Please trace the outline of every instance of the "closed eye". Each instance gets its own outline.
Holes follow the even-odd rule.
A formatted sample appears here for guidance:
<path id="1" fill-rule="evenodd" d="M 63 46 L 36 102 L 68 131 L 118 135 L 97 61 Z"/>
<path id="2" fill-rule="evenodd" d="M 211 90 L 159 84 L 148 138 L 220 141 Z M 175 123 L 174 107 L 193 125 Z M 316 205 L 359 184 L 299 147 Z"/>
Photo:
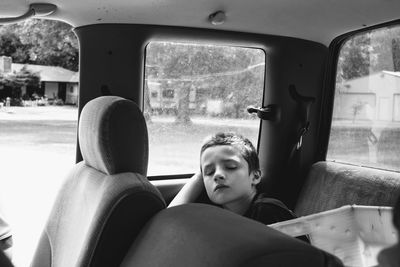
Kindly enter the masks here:
<path id="1" fill-rule="evenodd" d="M 209 176 L 213 174 L 214 172 L 214 168 L 205 168 L 204 173 L 205 176 Z"/>
<path id="2" fill-rule="evenodd" d="M 224 163 L 224 167 L 229 170 L 233 170 L 237 168 L 238 168 L 239 164 L 239 163 L 234 160 L 226 160 Z"/>
<path id="3" fill-rule="evenodd" d="M 237 165 L 233 164 L 229 165 L 227 165 L 226 168 L 232 170 L 237 168 Z"/>

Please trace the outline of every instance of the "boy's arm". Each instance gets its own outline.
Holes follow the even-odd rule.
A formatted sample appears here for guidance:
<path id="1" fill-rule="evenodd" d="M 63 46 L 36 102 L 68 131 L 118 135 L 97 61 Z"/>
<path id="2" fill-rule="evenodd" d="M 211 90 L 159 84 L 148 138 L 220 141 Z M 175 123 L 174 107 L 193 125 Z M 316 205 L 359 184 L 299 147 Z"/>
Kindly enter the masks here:
<path id="1" fill-rule="evenodd" d="M 202 175 L 199 171 L 198 173 L 194 174 L 178 193 L 168 206 L 169 207 L 171 207 L 188 203 L 192 203 L 193 202 L 199 197 L 201 193 L 204 189 L 204 185 Z"/>

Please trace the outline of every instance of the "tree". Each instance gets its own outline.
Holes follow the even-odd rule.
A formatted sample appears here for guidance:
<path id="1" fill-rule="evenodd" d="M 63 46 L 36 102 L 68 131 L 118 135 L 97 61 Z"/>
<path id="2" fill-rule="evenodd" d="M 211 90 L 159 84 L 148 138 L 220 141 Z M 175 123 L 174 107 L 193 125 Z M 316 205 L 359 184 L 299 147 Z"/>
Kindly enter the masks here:
<path id="1" fill-rule="evenodd" d="M 392 41 L 392 51 L 393 51 L 392 55 L 393 59 L 394 71 L 399 72 L 400 70 L 400 37 L 398 34 L 398 37 L 393 38 Z"/>
<path id="2" fill-rule="evenodd" d="M 8 95 L 4 95 L 2 91 L 1 98 L 11 96 L 11 105 L 20 105 L 21 103 L 22 92 L 21 87 L 26 86 L 39 87 L 40 82 L 40 78 L 38 74 L 31 72 L 24 67 L 17 72 L 7 73 L 0 73 L 0 85 L 4 88 L 8 88 Z"/>
<path id="3" fill-rule="evenodd" d="M 339 67 L 338 71 L 344 80 L 348 80 L 368 75 L 369 74 L 370 60 L 370 52 L 369 48 L 370 42 L 369 34 L 363 34 L 354 37 L 347 41 L 343 46 L 340 53 L 338 65 Z"/>
<path id="4" fill-rule="evenodd" d="M 348 40 L 343 46 L 339 55 L 337 83 L 356 78 L 368 75 L 371 73 L 379 72 L 384 70 L 393 71 L 400 71 L 400 26 L 394 26 L 394 27 L 379 29 L 357 35 Z"/>
<path id="5" fill-rule="evenodd" d="M 254 104 L 259 102 L 259 88 L 263 88 L 262 83 L 263 83 L 264 57 L 260 55 L 260 51 L 256 49 L 246 49 L 234 47 L 203 45 L 179 44 L 167 42 L 152 43 L 148 46 L 146 56 L 146 81 L 159 81 L 163 84 L 172 84 L 177 96 L 177 114 L 176 121 L 180 123 L 190 123 L 190 109 L 189 102 L 190 92 L 196 90 L 201 89 L 207 86 L 211 98 L 227 100 L 234 103 L 235 111 L 235 116 L 239 118 L 239 110 L 250 104 Z"/>
<path id="6" fill-rule="evenodd" d="M 163 71 L 168 78 L 180 80 L 177 84 L 176 88 L 177 96 L 178 100 L 176 110 L 176 123 L 189 124 L 191 123 L 190 115 L 189 102 L 190 91 L 193 85 L 193 81 L 190 77 L 201 71 L 198 64 L 196 67 L 194 60 L 195 55 L 193 55 L 194 51 L 193 46 L 175 46 L 175 55 L 164 67 Z"/>
<path id="7" fill-rule="evenodd" d="M 38 74 L 32 72 L 26 69 L 24 66 L 21 70 L 15 73 L 0 74 L 0 85 L 15 87 L 30 86 L 34 86 L 38 87 L 40 82 L 40 78 Z"/>
<path id="8" fill-rule="evenodd" d="M 11 56 L 16 63 L 25 63 L 42 65 L 57 66 L 63 67 L 74 71 L 78 71 L 79 52 L 77 39 L 75 35 L 72 31 L 72 27 L 65 23 L 58 21 L 34 19 L 30 19 L 19 23 L 0 26 L 1 45 L 0 46 L 0 55 L 4 55 Z"/>
<path id="9" fill-rule="evenodd" d="M 352 105 L 353 120 L 353 124 L 354 123 L 357 116 L 363 109 L 366 103 L 361 101 L 358 101 L 358 102 Z"/>
<path id="10" fill-rule="evenodd" d="M 375 58 L 375 61 L 373 65 L 373 71 L 376 72 L 384 70 L 393 71 L 400 71 L 400 46 L 399 48 L 400 40 L 400 27 L 396 26 L 394 27 L 388 28 L 374 31 L 371 37 L 373 40 L 372 50 L 373 58 Z"/>
<path id="11" fill-rule="evenodd" d="M 13 58 L 14 62 L 21 63 L 28 63 L 29 61 L 29 55 L 26 51 L 31 48 L 27 45 L 23 44 L 18 36 L 12 31 L 7 29 L 3 26 L 4 27 L 0 27 L 0 55 L 4 55 L 9 56 Z"/>

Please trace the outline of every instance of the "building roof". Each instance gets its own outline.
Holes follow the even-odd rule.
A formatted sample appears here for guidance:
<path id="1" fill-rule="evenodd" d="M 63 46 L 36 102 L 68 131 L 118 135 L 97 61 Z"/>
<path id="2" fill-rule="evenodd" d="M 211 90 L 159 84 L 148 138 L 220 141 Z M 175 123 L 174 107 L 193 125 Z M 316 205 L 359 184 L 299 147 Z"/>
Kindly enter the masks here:
<path id="1" fill-rule="evenodd" d="M 400 77 L 400 72 L 387 71 L 383 70 L 385 71 L 382 71 L 382 73 L 388 74 L 393 76 Z"/>
<path id="2" fill-rule="evenodd" d="M 61 67 L 51 66 L 38 65 L 26 64 L 12 63 L 11 70 L 13 72 L 17 72 L 21 70 L 25 66 L 27 70 L 33 73 L 37 73 L 39 76 L 41 81 L 46 82 L 60 82 L 79 83 L 79 73 Z"/>
<path id="3" fill-rule="evenodd" d="M 394 93 L 392 92 L 400 93 L 400 72 L 387 71 L 383 70 L 385 71 L 380 71 L 372 74 L 356 78 L 342 82 L 345 89 L 345 92 L 350 93 L 378 93 L 389 92 Z"/>

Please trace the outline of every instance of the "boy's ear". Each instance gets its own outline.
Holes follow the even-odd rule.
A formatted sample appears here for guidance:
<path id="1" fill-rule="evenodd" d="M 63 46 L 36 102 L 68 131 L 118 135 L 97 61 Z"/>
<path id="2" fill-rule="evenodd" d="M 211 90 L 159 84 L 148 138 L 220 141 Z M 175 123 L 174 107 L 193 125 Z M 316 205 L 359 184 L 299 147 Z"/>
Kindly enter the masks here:
<path id="1" fill-rule="evenodd" d="M 256 184 L 260 183 L 261 179 L 261 172 L 260 170 L 256 170 L 254 171 L 253 172 L 253 182 L 252 180 L 253 185 L 258 185 Z"/>

